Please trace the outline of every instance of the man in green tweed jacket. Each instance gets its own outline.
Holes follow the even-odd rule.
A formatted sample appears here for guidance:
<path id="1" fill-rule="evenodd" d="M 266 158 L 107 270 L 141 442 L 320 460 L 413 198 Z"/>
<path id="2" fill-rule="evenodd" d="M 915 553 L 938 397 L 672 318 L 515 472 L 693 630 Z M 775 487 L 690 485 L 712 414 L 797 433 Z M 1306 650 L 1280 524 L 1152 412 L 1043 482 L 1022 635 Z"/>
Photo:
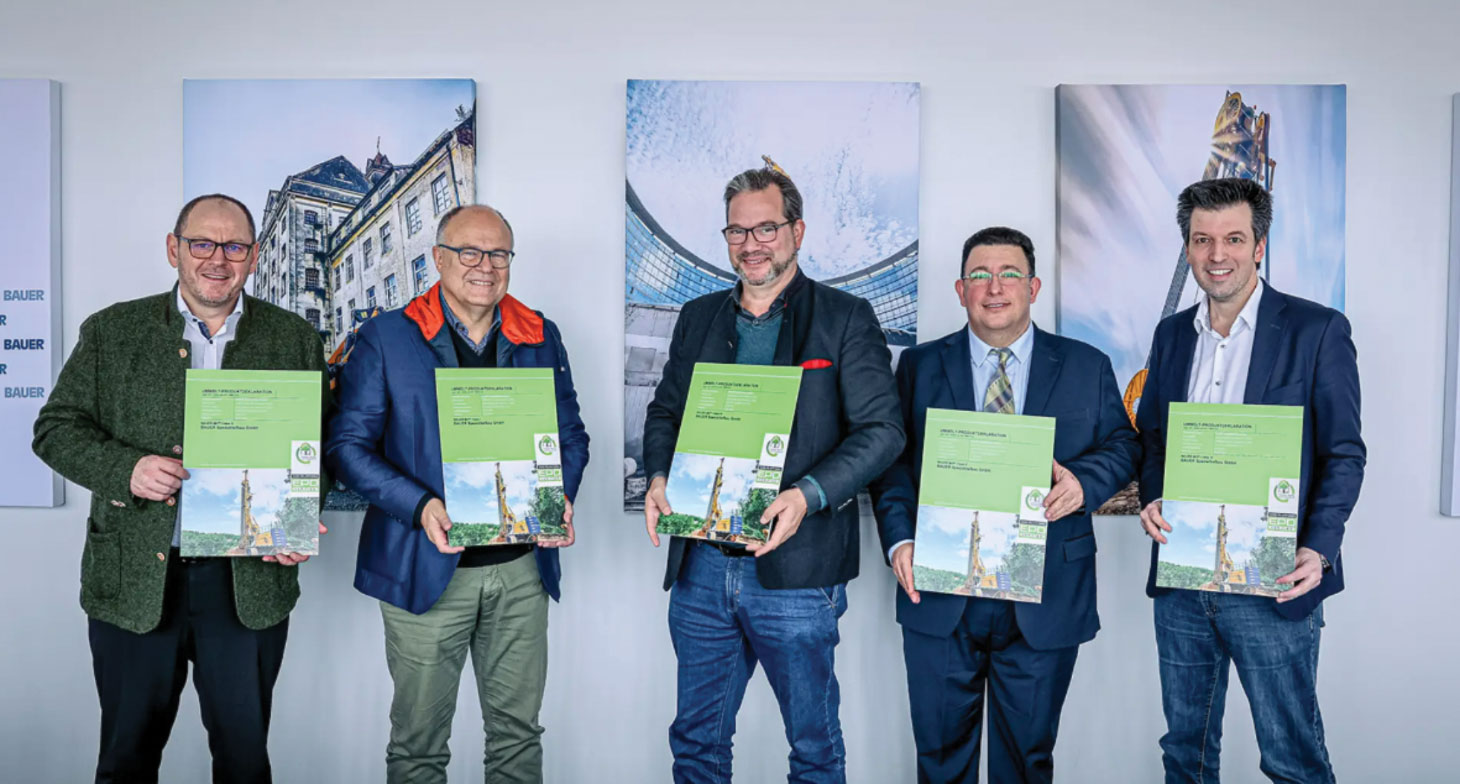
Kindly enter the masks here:
<path id="1" fill-rule="evenodd" d="M 308 558 L 296 554 L 251 558 L 180 558 L 177 497 L 187 472 L 182 468 L 185 372 L 190 369 L 318 370 L 325 376 L 324 348 L 316 331 L 299 316 L 241 293 L 257 262 L 254 222 L 245 205 L 230 197 L 210 194 L 187 203 L 166 241 L 168 260 L 178 271 L 178 286 L 166 293 L 114 305 L 89 317 L 35 425 L 34 452 L 55 470 L 93 493 L 81 571 L 81 605 L 89 617 L 89 638 L 102 715 L 96 782 L 154 782 L 191 662 L 203 720 L 208 733 L 215 782 L 267 782 L 272 780 L 266 746 L 272 691 L 281 665 L 289 615 L 299 595 L 296 564 Z"/>

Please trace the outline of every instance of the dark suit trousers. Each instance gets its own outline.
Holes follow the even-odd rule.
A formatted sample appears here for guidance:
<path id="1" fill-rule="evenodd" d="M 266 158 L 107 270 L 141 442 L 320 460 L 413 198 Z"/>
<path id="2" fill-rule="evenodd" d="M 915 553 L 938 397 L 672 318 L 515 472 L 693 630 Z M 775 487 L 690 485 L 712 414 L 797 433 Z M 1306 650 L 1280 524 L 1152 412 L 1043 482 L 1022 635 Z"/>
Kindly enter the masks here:
<path id="1" fill-rule="evenodd" d="M 904 649 L 920 784 L 977 783 L 983 714 L 989 714 L 989 778 L 995 784 L 1010 782 L 1048 782 L 1053 780 L 1053 751 L 1062 707 L 1071 679 L 1079 646 L 1049 650 L 1033 650 L 1019 631 L 1012 601 L 972 599 L 951 636 L 934 637 L 904 628 Z"/>
<path id="2" fill-rule="evenodd" d="M 162 753 L 176 715 L 190 660 L 194 664 L 193 679 L 213 760 L 213 782 L 256 784 L 272 780 L 266 745 L 273 687 L 280 669 L 287 635 L 288 620 L 258 632 L 241 625 L 235 610 L 231 569 L 225 558 L 202 559 L 184 564 L 173 549 L 168 568 L 163 614 L 159 627 L 140 635 L 99 620 L 89 620 L 89 637 L 102 716 L 96 782 L 157 782 Z"/>

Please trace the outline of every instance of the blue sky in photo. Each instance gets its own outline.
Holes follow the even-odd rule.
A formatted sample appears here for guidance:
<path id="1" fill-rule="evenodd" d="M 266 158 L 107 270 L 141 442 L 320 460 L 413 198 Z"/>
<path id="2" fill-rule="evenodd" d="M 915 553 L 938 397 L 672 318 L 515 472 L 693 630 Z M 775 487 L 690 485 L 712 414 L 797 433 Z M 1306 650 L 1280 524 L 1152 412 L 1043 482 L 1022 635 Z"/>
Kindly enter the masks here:
<path id="1" fill-rule="evenodd" d="M 627 178 L 648 210 L 670 235 L 706 262 L 730 271 L 727 247 L 719 232 L 725 225 L 723 190 L 730 177 L 746 169 L 763 167 L 762 154 L 768 155 L 788 173 L 804 196 L 807 231 L 799 260 L 810 277 L 827 278 L 856 271 L 890 256 L 918 238 L 919 127 L 919 86 L 915 83 L 668 81 L 630 80 L 627 90 Z"/>
<path id="2" fill-rule="evenodd" d="M 477 463 L 447 463 L 443 467 L 447 512 L 452 522 L 499 524 L 501 517 L 496 495 L 495 479 L 498 462 L 481 462 Z M 525 520 L 535 496 L 536 484 L 533 460 L 500 461 L 509 506 L 520 520 Z"/>
<path id="3" fill-rule="evenodd" d="M 721 457 L 675 452 L 666 490 L 666 496 L 672 510 L 678 514 L 687 514 L 702 518 L 708 510 L 710 492 Z M 719 500 L 721 507 L 727 514 L 738 511 L 739 502 L 748 494 L 757 460 L 726 457 Z"/>
<path id="4" fill-rule="evenodd" d="M 1166 500 L 1163 504 L 1163 516 L 1174 529 L 1166 535 L 1168 543 L 1160 548 L 1160 559 L 1170 563 L 1211 569 L 1215 564 L 1217 518 L 1220 511 L 1220 504 Z M 1227 504 L 1225 512 L 1228 530 L 1228 554 L 1235 565 L 1241 566 L 1248 560 L 1253 549 L 1260 543 L 1265 531 L 1265 525 L 1262 521 L 1264 507 Z"/>
<path id="5" fill-rule="evenodd" d="M 968 571 L 969 547 L 973 510 L 921 505 L 918 510 L 914 560 L 916 565 L 957 572 L 966 575 Z M 986 570 L 991 572 L 997 569 L 1012 546 L 1017 535 L 1017 516 L 1011 513 L 981 511 L 979 517 L 981 538 L 980 555 Z"/>
<path id="6" fill-rule="evenodd" d="M 184 529 L 196 532 L 238 534 L 241 530 L 241 495 L 243 469 L 189 468 L 190 478 L 184 482 L 180 500 Z M 250 469 L 248 473 L 251 492 L 251 511 L 260 528 L 267 530 L 275 525 L 288 493 L 288 469 Z"/>
<path id="7" fill-rule="evenodd" d="M 381 150 L 396 165 L 410 164 L 433 140 L 456 123 L 456 106 L 471 110 L 475 104 L 475 82 L 469 79 L 399 79 L 313 80 L 185 80 L 183 85 L 184 199 L 218 191 L 243 200 L 260 223 L 269 190 L 279 188 L 286 177 L 342 154 L 364 172 L 366 161 L 375 155 L 378 136 Z"/>
<path id="8" fill-rule="evenodd" d="M 1068 85 L 1060 87 L 1058 127 L 1059 274 L 1058 332 L 1094 345 L 1110 355 L 1120 387 L 1144 366 L 1152 332 L 1158 322 L 1183 245 L 1175 217 L 1177 196 L 1186 186 L 1200 179 L 1210 155 L 1214 123 L 1229 88 L 1240 92 L 1244 103 L 1271 115 L 1270 155 L 1275 164 L 1273 183 L 1274 218 L 1265 265 L 1274 288 L 1342 310 L 1345 300 L 1346 90 L 1341 86 L 1269 85 L 1152 86 Z M 1194 304 L 1199 291 L 1188 273 L 1179 309 Z"/>

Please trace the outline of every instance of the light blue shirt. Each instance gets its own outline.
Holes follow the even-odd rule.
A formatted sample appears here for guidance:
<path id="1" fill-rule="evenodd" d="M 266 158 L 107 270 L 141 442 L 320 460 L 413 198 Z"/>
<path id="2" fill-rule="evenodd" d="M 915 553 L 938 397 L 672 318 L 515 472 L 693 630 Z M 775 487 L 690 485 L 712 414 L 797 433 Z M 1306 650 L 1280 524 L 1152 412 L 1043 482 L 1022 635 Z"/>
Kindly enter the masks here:
<path id="1" fill-rule="evenodd" d="M 441 298 L 444 313 L 448 323 L 452 328 L 472 349 L 479 356 L 483 353 L 501 326 L 502 320 L 500 307 L 494 307 L 493 314 L 493 320 L 488 331 L 479 343 L 470 337 L 469 329 L 457 316 L 446 301 L 442 293 Z"/>
<path id="2" fill-rule="evenodd" d="M 1028 368 L 1034 340 L 1034 333 L 1031 322 L 1023 333 L 1008 347 L 1013 353 L 1006 363 L 1006 373 L 1010 381 L 1014 398 L 1015 414 L 1022 414 L 1028 386 Z M 978 410 L 982 410 L 989 385 L 996 379 L 999 364 L 995 349 L 980 339 L 970 327 L 968 331 L 972 374 L 974 387 L 974 397 Z"/>
<path id="3" fill-rule="evenodd" d="M 234 308 L 227 317 L 221 329 L 215 334 L 211 334 L 205 323 L 191 312 L 179 289 L 176 298 L 176 303 L 184 323 L 183 337 L 189 344 L 190 367 L 194 369 L 211 370 L 220 370 L 226 345 L 235 338 L 238 324 L 242 314 L 244 297 L 240 292 Z M 180 547 L 181 519 L 181 503 L 178 504 L 172 547 Z"/>
<path id="4" fill-rule="evenodd" d="M 1027 395 L 1029 363 L 1034 340 L 1034 332 L 1031 322 L 1020 336 L 1008 347 L 1013 353 L 1006 362 L 1005 369 L 1013 391 L 1015 414 L 1022 414 Z M 982 411 L 988 388 L 997 375 L 999 363 L 996 350 L 980 339 L 969 326 L 968 331 L 974 398 L 978 410 Z M 887 550 L 888 561 L 898 548 L 914 540 L 909 539 L 897 542 Z"/>

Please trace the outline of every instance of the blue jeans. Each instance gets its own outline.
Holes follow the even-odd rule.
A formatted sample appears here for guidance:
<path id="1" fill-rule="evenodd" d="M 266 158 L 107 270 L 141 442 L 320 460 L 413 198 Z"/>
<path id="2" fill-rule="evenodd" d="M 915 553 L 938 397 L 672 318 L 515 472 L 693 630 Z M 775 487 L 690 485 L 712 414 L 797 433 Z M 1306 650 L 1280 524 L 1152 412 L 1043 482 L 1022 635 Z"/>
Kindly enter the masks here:
<path id="1" fill-rule="evenodd" d="M 1233 663 L 1250 703 L 1261 758 L 1260 769 L 1273 782 L 1334 782 L 1316 694 L 1316 676 L 1322 618 L 1321 605 L 1305 618 L 1292 622 L 1277 613 L 1273 598 L 1175 589 L 1154 599 L 1154 616 L 1163 704 L 1168 730 L 1161 740 L 1167 783 L 1218 784 L 1221 733 L 1229 671 Z"/>
<path id="2" fill-rule="evenodd" d="M 686 562 L 671 592 L 669 626 L 677 657 L 678 706 L 669 734 L 675 783 L 730 783 L 735 719 L 748 682 L 760 661 L 779 704 L 790 749 L 788 781 L 808 784 L 845 783 L 845 751 L 838 717 L 839 689 L 834 670 L 833 650 L 839 640 L 838 623 L 847 606 L 844 583 L 825 588 L 773 590 L 760 586 L 753 557 L 730 557 L 707 545 L 694 544 L 686 549 Z"/>

